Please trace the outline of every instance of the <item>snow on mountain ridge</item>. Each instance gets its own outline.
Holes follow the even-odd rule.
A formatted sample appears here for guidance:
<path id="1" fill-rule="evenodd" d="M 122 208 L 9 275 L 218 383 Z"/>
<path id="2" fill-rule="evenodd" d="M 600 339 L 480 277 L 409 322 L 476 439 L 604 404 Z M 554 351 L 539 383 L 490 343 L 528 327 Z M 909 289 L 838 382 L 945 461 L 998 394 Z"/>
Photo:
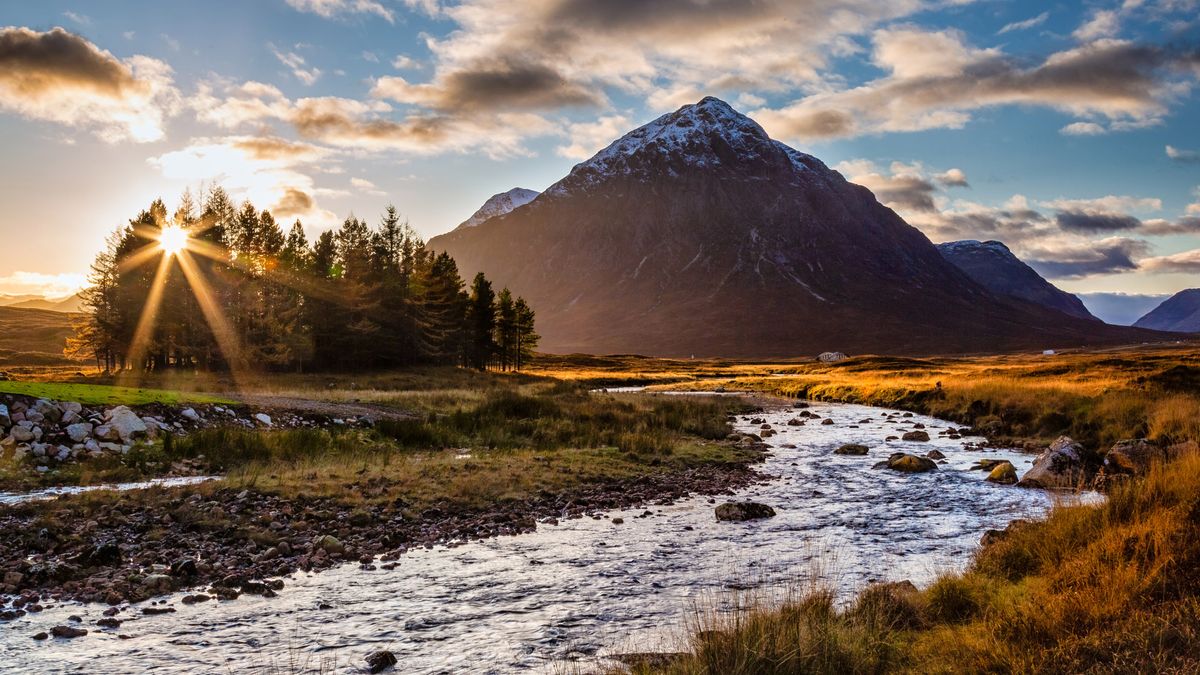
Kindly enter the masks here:
<path id="1" fill-rule="evenodd" d="M 701 168 L 718 166 L 735 158 L 737 162 L 751 164 L 765 155 L 782 152 L 798 172 L 824 166 L 819 160 L 772 139 L 757 122 L 738 112 L 722 100 L 709 96 L 694 104 L 686 105 L 629 132 L 572 169 L 568 176 L 547 190 L 545 194 L 564 195 L 573 187 L 588 186 L 614 175 L 648 174 L 644 177 L 677 174 L 676 165 Z M 646 166 L 645 156 L 664 160 L 650 169 Z"/>
<path id="2" fill-rule="evenodd" d="M 541 194 L 536 191 L 518 187 L 505 192 L 496 194 L 491 197 L 469 218 L 458 226 L 459 228 L 472 227 L 476 226 L 491 218 L 509 213 L 513 210 L 530 202 Z"/>

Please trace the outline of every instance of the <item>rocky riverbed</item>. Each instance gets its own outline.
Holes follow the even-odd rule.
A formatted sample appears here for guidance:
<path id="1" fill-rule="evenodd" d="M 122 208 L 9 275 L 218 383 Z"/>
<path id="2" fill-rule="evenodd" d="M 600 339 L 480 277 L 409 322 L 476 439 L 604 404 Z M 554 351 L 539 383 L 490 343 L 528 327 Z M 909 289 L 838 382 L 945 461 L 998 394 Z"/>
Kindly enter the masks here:
<path id="1" fill-rule="evenodd" d="M 297 664 L 352 672 L 368 653 L 384 648 L 396 653 L 399 671 L 418 673 L 539 671 L 550 660 L 594 657 L 625 651 L 667 649 L 694 603 L 726 610 L 731 589 L 779 588 L 821 567 L 843 598 L 873 579 L 906 579 L 925 584 L 939 572 L 965 565 L 984 531 L 1042 514 L 1056 499 L 1050 493 L 991 482 L 973 468 L 984 458 L 1029 467 L 1032 455 L 978 447 L 980 439 L 962 435 L 942 421 L 858 406 L 814 405 L 805 419 L 789 408 L 738 419 L 739 432 L 765 435 L 771 453 L 761 470 L 778 478 L 763 483 L 761 475 L 740 467 L 649 479 L 477 514 L 425 513 L 410 521 L 386 514 L 338 512 L 322 501 L 295 505 L 223 490 L 199 496 L 199 511 L 225 510 L 236 523 L 258 522 L 271 532 L 270 517 L 300 535 L 285 537 L 291 557 L 280 557 L 279 543 L 232 538 L 176 537 L 170 545 L 146 536 L 154 519 L 122 505 L 105 522 L 131 538 L 118 551 L 131 562 L 118 574 L 98 573 L 54 586 L 54 593 L 38 595 L 43 608 L 0 624 L 0 662 L 34 670 L 196 672 Z M 190 587 L 149 602 L 79 605 L 62 600 L 111 589 L 133 600 L 169 587 L 147 589 L 149 572 Z M 742 522 L 717 522 L 713 508 L 727 497 L 683 497 L 688 490 L 732 493 L 728 500 L 767 504 L 776 515 Z M 925 457 L 943 455 L 933 470 L 912 474 L 873 466 L 899 452 Z M 32 518 L 13 512 L 0 525 L 38 531 Z M 31 639 L 56 627 L 90 631 L 85 636 Z M 171 565 L 188 545 L 193 546 L 196 568 Z M 92 545 L 87 523 L 66 526 L 69 533 Z M 899 440 L 921 424 L 930 441 Z M 834 453 L 849 443 L 868 447 L 867 455 Z M 282 577 L 289 566 L 325 572 Z"/>

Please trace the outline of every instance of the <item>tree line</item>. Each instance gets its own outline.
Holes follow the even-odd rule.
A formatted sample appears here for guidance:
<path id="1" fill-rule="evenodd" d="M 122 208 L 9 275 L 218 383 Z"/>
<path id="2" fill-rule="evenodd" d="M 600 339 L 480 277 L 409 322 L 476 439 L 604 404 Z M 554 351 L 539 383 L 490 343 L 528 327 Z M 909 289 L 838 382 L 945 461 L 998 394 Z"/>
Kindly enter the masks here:
<path id="1" fill-rule="evenodd" d="M 258 211 L 249 201 L 237 206 L 223 189 L 215 186 L 198 200 L 186 191 L 171 214 L 160 198 L 110 236 L 92 266 L 87 288 L 81 293 L 86 314 L 66 348 L 70 356 L 94 358 L 103 370 L 224 369 L 236 367 L 283 371 L 379 369 L 424 364 L 455 364 L 478 369 L 519 369 L 525 365 L 538 344 L 532 307 L 505 288 L 497 293 L 482 272 L 467 287 L 450 255 L 432 251 L 390 204 L 375 229 L 351 215 L 338 229 L 323 232 L 310 244 L 299 219 L 286 232 L 267 210 Z M 166 227 L 180 228 L 189 234 L 186 250 L 177 256 L 166 255 L 157 241 Z"/>

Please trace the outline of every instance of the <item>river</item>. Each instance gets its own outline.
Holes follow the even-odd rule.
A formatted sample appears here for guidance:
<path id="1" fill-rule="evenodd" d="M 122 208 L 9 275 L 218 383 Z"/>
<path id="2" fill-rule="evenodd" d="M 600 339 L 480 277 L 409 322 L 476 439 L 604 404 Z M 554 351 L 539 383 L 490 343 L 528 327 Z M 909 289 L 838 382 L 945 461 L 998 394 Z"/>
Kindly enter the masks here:
<path id="1" fill-rule="evenodd" d="M 183 605 L 180 593 L 165 599 L 177 613 L 143 617 L 135 606 L 117 616 L 126 622 L 114 630 L 95 626 L 106 606 L 61 605 L 0 625 L 0 670 L 26 671 L 199 673 L 266 672 L 356 672 L 365 654 L 380 648 L 395 652 L 402 673 L 480 673 L 554 672 L 554 663 L 628 651 L 673 650 L 696 606 L 721 611 L 741 593 L 803 585 L 817 573 L 845 599 L 869 581 L 909 579 L 920 585 L 967 563 L 984 530 L 1045 513 L 1055 499 L 1049 493 L 987 483 L 983 472 L 967 470 L 978 458 L 1010 458 L 1022 473 L 1033 456 L 1019 452 L 974 448 L 982 439 L 938 436 L 949 422 L 856 405 L 814 404 L 810 411 L 835 423 L 785 426 L 798 411 L 788 408 L 758 414 L 779 433 L 767 440 L 773 453 L 760 469 L 778 478 L 740 491 L 736 498 L 771 504 L 778 516 L 747 523 L 716 523 L 710 498 L 693 497 L 670 506 L 615 512 L 600 520 L 581 518 L 538 527 L 535 533 L 409 552 L 394 570 L 363 571 L 357 564 L 291 577 L 277 599 L 244 596 L 236 601 Z M 912 476 L 870 467 L 898 450 L 923 454 L 936 448 L 947 456 L 937 471 Z M 68 622 L 68 615 L 78 615 L 91 634 L 72 640 L 33 641 L 32 634 Z M 884 441 L 922 423 L 932 438 L 929 442 Z M 867 457 L 832 455 L 845 442 L 871 446 Z M 759 433 L 748 415 L 735 424 L 740 431 Z"/>

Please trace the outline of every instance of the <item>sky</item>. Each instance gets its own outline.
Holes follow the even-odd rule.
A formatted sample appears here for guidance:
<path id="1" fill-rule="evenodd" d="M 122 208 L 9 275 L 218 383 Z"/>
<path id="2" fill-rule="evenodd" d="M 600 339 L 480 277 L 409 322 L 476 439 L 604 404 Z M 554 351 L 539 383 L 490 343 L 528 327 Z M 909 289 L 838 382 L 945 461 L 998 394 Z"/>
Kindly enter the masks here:
<path id="1" fill-rule="evenodd" d="M 771 136 L 818 157 L 873 192 L 933 240 L 998 239 L 1059 286 L 1072 292 L 1171 293 L 1200 282 L 1200 0 L 1098 0 L 1078 3 L 993 0 L 337 0 L 0 2 L 0 294 L 66 295 L 78 287 L 105 237 L 159 197 L 173 206 L 186 189 L 197 195 L 214 184 L 316 234 L 352 214 L 373 221 L 392 202 L 426 239 L 455 227 L 492 195 L 517 186 L 543 190 L 597 150 L 641 123 L 711 94 L 759 121 Z"/>

